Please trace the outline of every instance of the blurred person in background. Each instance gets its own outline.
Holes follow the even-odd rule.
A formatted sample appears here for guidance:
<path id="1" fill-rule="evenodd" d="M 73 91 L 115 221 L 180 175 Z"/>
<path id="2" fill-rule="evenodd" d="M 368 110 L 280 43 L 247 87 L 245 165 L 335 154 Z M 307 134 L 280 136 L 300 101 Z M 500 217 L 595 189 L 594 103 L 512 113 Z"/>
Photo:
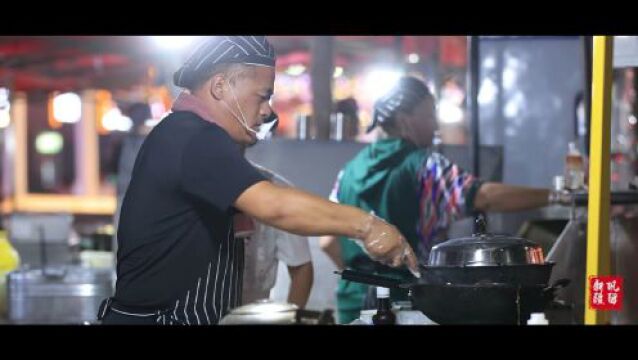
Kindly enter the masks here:
<path id="1" fill-rule="evenodd" d="M 380 125 L 384 135 L 381 139 L 365 147 L 339 173 L 330 197 L 332 201 L 357 207 L 372 212 L 384 220 L 396 225 L 406 238 L 417 255 L 420 264 L 427 264 L 430 250 L 435 245 L 447 239 L 447 230 L 453 221 L 483 211 L 496 211 L 501 212 L 534 209 L 558 202 L 569 204 L 569 195 L 548 190 L 508 185 L 481 180 L 433 150 L 433 139 L 438 127 L 435 109 L 435 99 L 424 82 L 414 77 L 407 76 L 402 78 L 387 94 L 375 102 L 373 120 L 368 132 Z M 361 271 L 377 273 L 409 282 L 412 278 L 410 273 L 374 262 L 347 237 L 326 236 L 320 240 L 321 247 L 339 269 L 350 268 Z M 340 279 L 337 290 L 337 300 L 339 323 L 349 323 L 358 318 L 361 310 L 365 308 L 375 307 L 374 287 Z M 394 301 L 407 300 L 407 291 L 400 289 L 391 289 L 391 297 Z"/>

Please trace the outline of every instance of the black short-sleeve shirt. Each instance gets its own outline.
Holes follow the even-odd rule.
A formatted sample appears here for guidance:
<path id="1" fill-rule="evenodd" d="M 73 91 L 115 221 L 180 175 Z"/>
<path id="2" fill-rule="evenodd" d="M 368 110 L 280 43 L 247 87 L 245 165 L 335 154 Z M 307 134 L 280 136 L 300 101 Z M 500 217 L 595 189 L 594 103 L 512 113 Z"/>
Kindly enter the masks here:
<path id="1" fill-rule="evenodd" d="M 123 307 L 138 309 L 143 313 L 162 312 L 161 323 L 214 324 L 231 309 L 240 305 L 243 270 L 243 242 L 234 240 L 232 217 L 234 213 L 233 203 L 242 192 L 256 183 L 265 179 L 243 156 L 239 147 L 222 128 L 201 118 L 194 113 L 181 111 L 172 113 L 160 122 L 149 135 L 142 146 L 135 162 L 131 180 L 123 201 L 118 232 L 117 279 L 115 302 Z"/>

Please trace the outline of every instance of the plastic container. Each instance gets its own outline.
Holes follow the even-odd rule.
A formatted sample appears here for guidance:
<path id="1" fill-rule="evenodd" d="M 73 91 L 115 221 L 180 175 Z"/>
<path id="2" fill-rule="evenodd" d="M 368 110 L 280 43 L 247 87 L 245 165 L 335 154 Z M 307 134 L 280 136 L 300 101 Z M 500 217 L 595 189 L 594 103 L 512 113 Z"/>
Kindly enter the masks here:
<path id="1" fill-rule="evenodd" d="M 549 325 L 549 322 L 546 317 L 544 313 L 532 313 L 529 320 L 527 321 L 527 325 Z"/>

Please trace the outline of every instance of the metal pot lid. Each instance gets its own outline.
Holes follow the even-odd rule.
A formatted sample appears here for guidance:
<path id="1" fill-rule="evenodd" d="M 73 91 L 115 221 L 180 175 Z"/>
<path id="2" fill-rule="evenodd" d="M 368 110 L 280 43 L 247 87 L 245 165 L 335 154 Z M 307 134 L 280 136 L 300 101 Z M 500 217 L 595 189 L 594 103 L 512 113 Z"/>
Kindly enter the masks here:
<path id="1" fill-rule="evenodd" d="M 493 248 L 516 247 L 526 246 L 533 247 L 539 246 L 539 245 L 529 240 L 522 238 L 504 234 L 482 234 L 475 236 L 462 238 L 452 239 L 446 241 L 433 247 L 432 251 L 448 249 L 463 248 Z"/>
<path id="2" fill-rule="evenodd" d="M 542 249 L 539 245 L 529 240 L 515 236 L 500 234 L 490 234 L 485 231 L 485 220 L 480 216 L 477 221 L 479 232 L 470 237 L 452 239 L 432 247 L 429 257 L 428 265 L 433 266 L 492 266 L 515 265 L 544 264 Z"/>
<path id="3" fill-rule="evenodd" d="M 232 310 L 230 314 L 237 315 L 252 315 L 267 314 L 276 313 L 293 312 L 299 309 L 297 306 L 293 304 L 277 302 L 267 299 L 263 299 L 237 308 Z"/>

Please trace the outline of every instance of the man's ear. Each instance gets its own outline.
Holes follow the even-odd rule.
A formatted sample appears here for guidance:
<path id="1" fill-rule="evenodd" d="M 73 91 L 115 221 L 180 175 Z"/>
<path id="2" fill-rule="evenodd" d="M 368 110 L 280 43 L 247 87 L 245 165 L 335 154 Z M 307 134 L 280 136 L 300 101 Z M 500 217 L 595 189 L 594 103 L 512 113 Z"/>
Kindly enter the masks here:
<path id="1" fill-rule="evenodd" d="M 223 98 L 226 91 L 225 86 L 224 86 L 227 81 L 226 77 L 221 73 L 213 75 L 209 81 L 210 93 L 214 99 L 219 100 Z"/>

